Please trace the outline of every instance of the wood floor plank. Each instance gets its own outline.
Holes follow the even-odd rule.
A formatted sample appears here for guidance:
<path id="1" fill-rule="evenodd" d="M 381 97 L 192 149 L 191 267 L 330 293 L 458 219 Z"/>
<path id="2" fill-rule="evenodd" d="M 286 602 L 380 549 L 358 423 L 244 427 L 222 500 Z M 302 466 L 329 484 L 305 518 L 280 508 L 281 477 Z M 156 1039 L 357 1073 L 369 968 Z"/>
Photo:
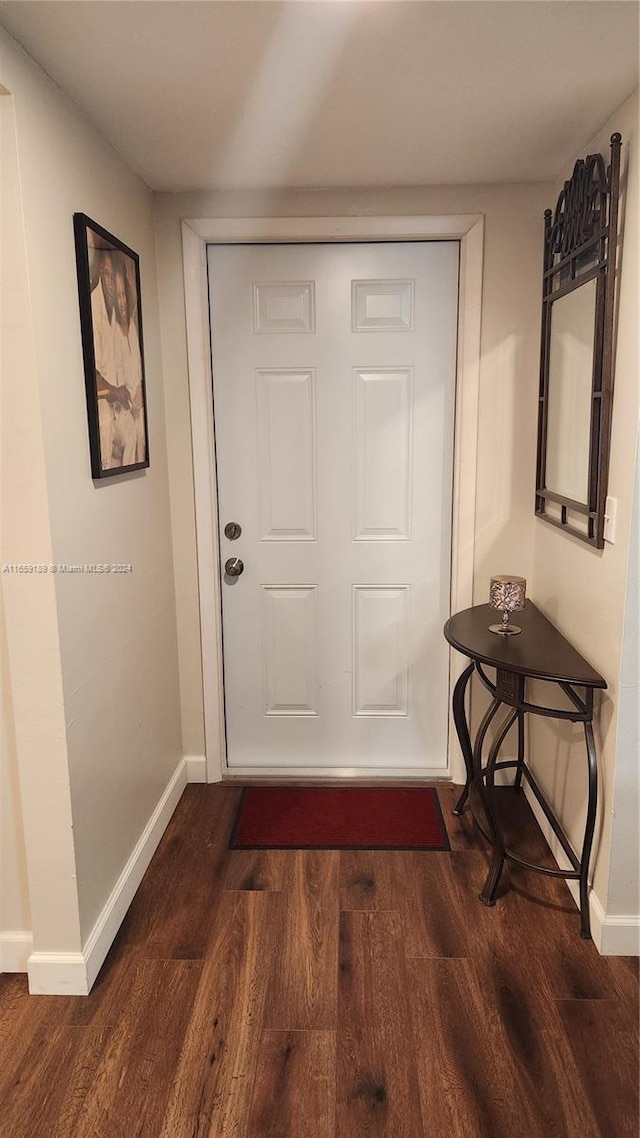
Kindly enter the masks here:
<path id="1" fill-rule="evenodd" d="M 55 1129 L 69 1068 L 73 1061 L 73 1056 L 81 1042 L 77 1037 L 84 1029 L 62 1027 L 35 1034 L 18 1062 L 12 1065 L 11 1081 L 0 1099 L 0 1135 L 10 1135 L 14 1138 L 48 1138 Z"/>
<path id="2" fill-rule="evenodd" d="M 538 983 L 539 974 L 530 970 L 527 950 L 522 947 L 518 954 L 501 949 L 483 961 L 483 971 L 477 958 L 474 964 L 480 975 L 481 988 L 486 1008 L 492 1012 L 497 1023 L 503 1051 L 508 1052 L 518 1073 L 518 1088 L 526 1115 L 541 1134 L 576 1135 L 597 1137 L 598 1131 L 594 1118 L 582 1096 L 576 1093 L 576 1070 L 569 1049 L 559 1029 L 554 1002 L 549 1000 Z"/>
<path id="3" fill-rule="evenodd" d="M 75 1022 L 72 1017 L 78 1001 L 88 1004 L 93 995 L 86 997 L 40 995 L 36 997 L 30 996 L 28 988 L 28 979 L 26 974 L 0 974 L 0 1091 L 5 1067 L 6 1056 L 14 1054 L 20 1041 L 25 1040 L 34 1032 L 52 1029 Z"/>
<path id="4" fill-rule="evenodd" d="M 0 973 L 0 1048 L 6 1043 L 11 1044 L 14 1037 L 15 1027 L 17 1019 L 28 1012 L 29 997 L 26 976 L 19 974 Z"/>
<path id="5" fill-rule="evenodd" d="M 435 1131 L 461 1138 L 510 1138 L 521 1133 L 529 1138 L 600 1138 L 593 1114 L 565 1073 L 572 1070 L 571 1056 L 557 1033 L 534 1013 L 526 998 L 526 971 L 519 970 L 507 984 L 500 982 L 501 1000 L 498 1010 L 487 997 L 487 978 L 478 979 L 475 962 L 466 960 L 439 960 L 411 961 L 415 1003 L 413 1013 L 418 1055 L 421 1062 L 421 1089 L 424 1115 L 438 1120 Z"/>
<path id="6" fill-rule="evenodd" d="M 190 900 L 199 897 L 195 886 L 206 886 L 207 879 L 216 878 L 222 868 L 226 868 L 226 846 L 240 795 L 240 790 L 218 787 L 215 795 L 201 793 L 207 788 L 194 784 L 186 788 L 138 890 L 135 904 L 129 909 L 120 931 L 122 943 L 142 948 L 149 956 L 149 946 L 155 940 L 155 955 L 171 957 L 171 939 L 176 909 L 189 920 L 192 905 L 182 905 L 181 900 L 186 893 Z M 194 945 L 194 952 L 201 953 L 202 944 Z M 194 931 L 197 939 L 197 922 L 193 921 Z M 180 939 L 186 941 L 186 937 L 180 933 Z"/>
<path id="7" fill-rule="evenodd" d="M 509 867 L 510 887 L 498 903 L 501 942 L 517 951 L 524 938 L 530 945 L 529 958 L 538 964 L 543 975 L 543 983 L 551 999 L 616 999 L 618 991 L 612 969 L 606 957 L 600 955 L 592 940 L 583 940 L 579 934 L 579 913 L 564 881 L 529 873 L 517 867 Z"/>
<path id="8" fill-rule="evenodd" d="M 26 975 L 0 975 L 0 1102 L 5 1106 L 8 1099 L 22 1100 L 22 1088 L 31 1066 L 30 1056 L 34 1054 L 39 1062 L 46 1062 L 41 1053 L 51 1048 L 55 1055 L 55 1046 L 48 1042 L 54 1038 L 56 1030 L 65 1024 L 64 1014 L 69 1011 L 69 1003 L 66 997 L 33 997 L 29 995 Z M 60 1007 L 61 1017 L 57 1019 L 56 1004 Z"/>
<path id="9" fill-rule="evenodd" d="M 453 809 L 462 794 L 463 786 L 441 782 L 437 786 L 437 791 L 447 832 L 452 850 L 482 850 L 486 845 L 474 821 L 468 806 L 459 817 L 453 814 Z"/>
<path id="10" fill-rule="evenodd" d="M 234 890 L 281 891 L 285 867 L 286 851 L 280 850 L 230 850 L 224 883 L 224 890 Z"/>
<path id="11" fill-rule="evenodd" d="M 406 953 L 408 957 L 466 957 L 469 953 L 467 919 L 468 900 L 462 893 L 452 870 L 452 853 L 429 853 L 405 852 L 403 856 L 405 885 L 401 902 L 406 931 Z"/>
<path id="12" fill-rule="evenodd" d="M 532 874 L 512 876 L 512 867 L 507 866 L 505 871 L 509 884 L 493 906 L 487 907 L 478 899 L 490 865 L 486 854 L 473 851 L 459 852 L 451 852 L 451 869 L 457 884 L 465 913 L 468 953 L 474 959 L 496 952 L 518 956 L 522 951 L 523 939 L 527 946 L 527 969 L 531 974 L 531 987 L 544 985 L 549 995 L 545 972 L 549 957 L 554 953 L 558 937 L 564 938 L 563 925 L 568 924 L 569 942 L 579 954 L 585 948 L 577 933 L 577 927 L 571 924 L 572 919 L 578 920 L 577 911 L 564 883 L 556 883 L 562 904 L 549 901 L 549 889 L 543 878 Z"/>
<path id="13" fill-rule="evenodd" d="M 194 863 L 193 872 L 189 880 L 170 886 L 159 901 L 156 918 L 150 926 L 145 941 L 138 946 L 139 953 L 146 959 L 205 959 L 217 925 L 217 913 L 223 891 L 223 885 L 228 865 L 228 852 L 224 850 L 212 854 L 206 865 Z"/>
<path id="14" fill-rule="evenodd" d="M 216 924 L 216 909 L 221 894 L 230 856 L 227 844 L 240 793 L 234 791 L 222 795 L 217 801 L 216 810 L 203 809 L 202 801 L 195 796 L 179 825 L 169 836 L 170 840 L 160 851 L 157 867 L 148 884 L 148 889 L 156 900 L 137 940 L 138 948 L 146 958 L 167 959 L 203 959 Z M 143 896 L 142 902 L 146 912 L 149 908 Z M 158 886 L 164 881 L 164 889 Z"/>
<path id="15" fill-rule="evenodd" d="M 582 1090 L 597 1121 L 599 1134 L 619 1138 L 637 1138 L 639 1110 L 638 1049 L 636 1033 L 620 1029 L 620 1009 L 615 1001 L 564 1000 L 559 1002 L 558 1009 L 576 1063 Z"/>
<path id="16" fill-rule="evenodd" d="M 575 928 L 567 930 L 558 931 L 555 943 L 550 935 L 536 945 L 535 956 L 540 962 L 545 977 L 544 982 L 553 999 L 616 999 L 618 994 L 614 976 L 605 958 L 600 955 L 592 941 L 582 941 Z"/>
<path id="17" fill-rule="evenodd" d="M 88 996 L 67 996 L 37 997 L 38 1019 L 53 1026 L 90 1026 L 98 1028 L 117 1023 L 122 1016 L 122 1010 L 137 998 L 135 993 L 138 975 L 136 965 L 142 959 L 136 947 L 129 946 L 117 935 L 93 987 Z M 48 1006 L 42 1000 L 51 1001 Z"/>
<path id="18" fill-rule="evenodd" d="M 449 854 L 456 882 L 465 899 L 468 949 L 471 956 L 489 945 L 499 945 L 502 952 L 521 953 L 523 941 L 527 943 L 527 959 L 533 982 L 541 983 L 550 999 L 617 999 L 622 987 L 628 990 L 630 998 L 639 991 L 635 979 L 624 966 L 612 963 L 613 958 L 601 956 L 592 941 L 584 941 L 579 934 L 579 913 L 564 880 L 548 878 L 509 864 L 505 870 L 506 886 L 493 907 L 486 907 L 477 899 L 489 866 L 485 854 L 470 851 Z"/>
<path id="19" fill-rule="evenodd" d="M 550 868 L 558 868 L 531 810 L 523 788 L 517 790 L 513 787 L 497 788 L 495 799 L 496 812 L 501 830 L 507 847 L 512 847 L 525 858 Z"/>
<path id="20" fill-rule="evenodd" d="M 275 927 L 271 907 L 279 895 L 253 891 L 224 892 L 219 908 L 216 934 L 211 944 L 170 1091 L 168 1106 L 162 1127 L 157 1133 L 166 1138 L 250 1138 L 247 1128 L 253 1082 L 257 1063 L 266 990 L 275 943 Z"/>
<path id="21" fill-rule="evenodd" d="M 66 1025 L 37 1033 L 13 1072 L 12 1083 L 22 1089 L 19 1097 L 10 1093 L 3 1095 L 0 1132 L 20 1138 L 50 1138 L 54 1135 L 82 1138 L 109 1136 L 113 1138 L 156 1138 L 164 1111 L 169 1079 L 177 1061 L 184 1028 L 199 979 L 200 965 L 189 962 L 136 962 L 136 984 L 116 1026 L 100 1029 Z M 172 1001 L 163 998 L 171 991 Z M 145 1093 L 151 1085 L 154 1094 Z"/>
<path id="22" fill-rule="evenodd" d="M 342 912 L 340 921 L 339 990 L 336 1135 L 397 1135 L 403 1138 L 418 1138 L 423 1132 L 409 1004 L 410 998 L 404 961 L 404 928 L 399 914 L 394 911 L 368 912 Z"/>
<path id="23" fill-rule="evenodd" d="M 91 1026 L 81 1026 L 69 1027 L 65 1029 L 68 1033 L 73 1032 L 81 1042 L 67 1067 L 63 1086 L 64 1092 L 60 1100 L 57 1114 L 52 1116 L 48 1111 L 43 1119 L 42 1138 L 66 1138 L 77 1133 L 77 1123 L 85 1103 L 93 1091 L 97 1072 L 103 1062 L 106 1055 L 111 1033 L 108 1027 Z M 123 1131 L 127 1123 L 131 1128 L 131 1122 L 123 1117 L 117 1121 L 112 1138 L 120 1138 L 119 1131 Z M 96 1127 L 93 1138 L 102 1138 L 102 1131 Z M 36 1130 L 32 1138 L 41 1138 Z M 113 1129 L 110 1123 L 106 1122 L 108 1128 Z"/>
<path id="24" fill-rule="evenodd" d="M 336 1032 L 306 1031 L 265 1031 L 261 1037 L 256 1076 L 247 1134 L 255 1138 L 333 1138 L 336 1088 L 335 1077 Z"/>
<path id="25" fill-rule="evenodd" d="M 391 1138 L 422 1138 L 429 1131 L 423 1126 L 413 1052 L 406 1053 L 401 1039 L 388 1033 L 381 1027 L 362 1027 L 340 1024 L 337 1034 L 337 1054 L 336 1077 L 337 1085 L 335 1138 Z"/>
<path id="26" fill-rule="evenodd" d="M 22 975 L 0 974 L 0 1094 L 2 1090 L 7 1067 L 7 1059 L 15 1050 L 17 1041 L 23 1039 L 34 1017 L 33 1001 L 29 996 L 26 976 Z"/>
<path id="27" fill-rule="evenodd" d="M 382 910 L 396 908 L 398 891 L 402 883 L 401 877 L 404 865 L 402 851 L 388 851 L 346 850 L 340 852 L 340 909 L 345 911 L 354 910 Z"/>
<path id="28" fill-rule="evenodd" d="M 401 1035 L 405 1029 L 408 1005 L 403 957 L 405 937 L 403 923 L 397 911 L 366 912 L 351 911 L 340 914 L 339 957 L 339 1022 L 361 1027 L 387 1027 L 391 1033 L 398 1031 Z"/>
<path id="29" fill-rule="evenodd" d="M 615 957 L 607 956 L 606 960 L 615 984 L 618 997 L 627 1018 L 627 1026 L 638 1034 L 640 1030 L 640 957 Z"/>
<path id="30" fill-rule="evenodd" d="M 339 891 L 339 851 L 313 850 L 288 851 L 282 892 L 273 898 L 278 902 L 277 953 L 269 983 L 264 1015 L 264 1028 L 286 1030 L 335 1030 L 337 1002 L 338 911 Z"/>
<path id="31" fill-rule="evenodd" d="M 162 1123 L 172 1075 L 180 1054 L 182 1042 L 200 980 L 202 965 L 196 961 L 141 961 L 136 964 L 137 980 L 128 1011 L 108 1034 L 106 1046 L 93 1073 L 90 1088 L 77 1115 L 73 1131 L 74 1138 L 93 1138 L 97 1135 L 112 1135 L 125 1138 L 126 1128 L 122 1120 L 135 1120 L 135 1138 L 157 1138 Z M 72 1087 L 65 1109 L 70 1111 L 74 1096 Z"/>
<path id="32" fill-rule="evenodd" d="M 509 1055 L 503 1055 L 481 995 L 477 976 L 470 960 L 451 958 L 410 960 L 408 966 L 409 984 L 412 995 L 411 1011 L 415 1041 L 422 1112 L 433 1134 L 446 1135 L 452 1138 L 513 1138 L 521 1133 L 533 1138 L 532 1132 L 527 1129 Z"/>

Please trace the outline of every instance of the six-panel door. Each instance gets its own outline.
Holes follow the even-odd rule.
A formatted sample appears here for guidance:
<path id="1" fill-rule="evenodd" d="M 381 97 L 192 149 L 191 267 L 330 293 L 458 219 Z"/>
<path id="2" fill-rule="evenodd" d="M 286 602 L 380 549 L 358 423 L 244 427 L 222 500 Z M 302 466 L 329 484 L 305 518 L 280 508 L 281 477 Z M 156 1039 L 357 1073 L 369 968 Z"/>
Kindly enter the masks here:
<path id="1" fill-rule="evenodd" d="M 209 265 L 221 562 L 238 556 L 245 566 L 241 575 L 222 579 L 226 724 L 229 768 L 266 773 L 285 768 L 302 776 L 322 770 L 435 773 L 447 767 L 448 653 L 441 629 L 449 613 L 452 470 L 459 246 L 453 242 L 315 245 L 210 246 Z M 229 541 L 223 530 L 230 521 L 240 524 L 241 537 Z"/>

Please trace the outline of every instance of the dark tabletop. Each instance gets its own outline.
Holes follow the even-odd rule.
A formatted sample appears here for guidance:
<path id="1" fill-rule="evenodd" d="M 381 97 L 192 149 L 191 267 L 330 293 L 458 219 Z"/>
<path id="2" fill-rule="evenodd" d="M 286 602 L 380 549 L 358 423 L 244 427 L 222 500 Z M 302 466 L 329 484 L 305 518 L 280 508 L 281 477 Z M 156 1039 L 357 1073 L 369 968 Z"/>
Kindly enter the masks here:
<path id="1" fill-rule="evenodd" d="M 503 636 L 489 631 L 489 625 L 499 623 L 502 614 L 487 604 L 473 607 L 453 615 L 444 626 L 444 636 L 452 646 L 471 659 L 515 673 L 533 677 L 606 689 L 606 681 L 573 647 L 531 601 L 526 600 L 524 610 L 511 614 L 511 622 L 522 628 L 520 635 Z"/>

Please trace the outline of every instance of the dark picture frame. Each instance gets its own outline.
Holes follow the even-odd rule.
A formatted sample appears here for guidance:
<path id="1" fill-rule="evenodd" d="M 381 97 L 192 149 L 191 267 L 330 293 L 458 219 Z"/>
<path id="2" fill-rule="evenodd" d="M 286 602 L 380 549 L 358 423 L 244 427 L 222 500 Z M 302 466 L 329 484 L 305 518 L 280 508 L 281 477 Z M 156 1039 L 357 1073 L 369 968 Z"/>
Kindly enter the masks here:
<path id="1" fill-rule="evenodd" d="M 92 478 L 99 479 L 116 476 L 149 467 L 149 451 L 139 261 L 138 254 L 84 213 L 74 213 L 74 232 Z"/>

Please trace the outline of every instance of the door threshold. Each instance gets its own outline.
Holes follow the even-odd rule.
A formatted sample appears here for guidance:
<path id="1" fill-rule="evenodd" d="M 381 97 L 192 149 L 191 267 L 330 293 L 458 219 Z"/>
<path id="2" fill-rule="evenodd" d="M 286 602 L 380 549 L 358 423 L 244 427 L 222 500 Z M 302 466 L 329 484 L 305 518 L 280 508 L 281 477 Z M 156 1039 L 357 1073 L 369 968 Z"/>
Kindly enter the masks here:
<path id="1" fill-rule="evenodd" d="M 451 784 L 453 781 L 448 773 L 434 775 L 430 773 L 420 777 L 392 776 L 387 774 L 380 776 L 373 776 L 369 773 L 359 776 L 332 776 L 316 775 L 312 776 L 235 774 L 223 773 L 222 781 L 225 785 L 246 786 L 276 786 L 281 787 L 318 786 L 343 786 L 376 787 L 380 786 L 421 787 L 435 783 Z"/>

